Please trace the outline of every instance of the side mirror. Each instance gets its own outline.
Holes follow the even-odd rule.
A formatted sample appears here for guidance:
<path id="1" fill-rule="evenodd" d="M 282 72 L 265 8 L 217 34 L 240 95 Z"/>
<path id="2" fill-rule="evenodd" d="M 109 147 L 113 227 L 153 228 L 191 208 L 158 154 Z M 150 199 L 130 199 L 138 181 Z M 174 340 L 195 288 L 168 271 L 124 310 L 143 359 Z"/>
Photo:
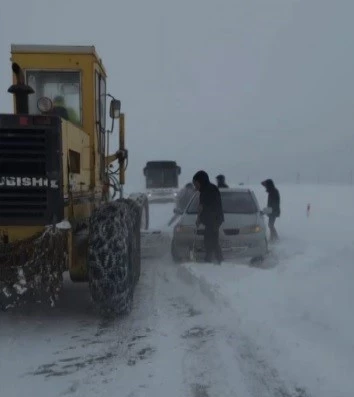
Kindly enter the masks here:
<path id="1" fill-rule="evenodd" d="M 174 214 L 178 215 L 182 215 L 183 213 L 183 211 L 179 208 L 174 208 L 173 210 Z"/>
<path id="2" fill-rule="evenodd" d="M 181 167 L 179 166 L 177 166 L 177 174 L 180 175 L 181 173 Z"/>
<path id="3" fill-rule="evenodd" d="M 120 116 L 121 102 L 120 100 L 112 99 L 110 103 L 110 117 L 113 119 L 119 119 Z"/>
<path id="4" fill-rule="evenodd" d="M 270 215 L 272 213 L 272 209 L 271 207 L 268 207 L 264 208 L 261 212 L 262 215 Z"/>

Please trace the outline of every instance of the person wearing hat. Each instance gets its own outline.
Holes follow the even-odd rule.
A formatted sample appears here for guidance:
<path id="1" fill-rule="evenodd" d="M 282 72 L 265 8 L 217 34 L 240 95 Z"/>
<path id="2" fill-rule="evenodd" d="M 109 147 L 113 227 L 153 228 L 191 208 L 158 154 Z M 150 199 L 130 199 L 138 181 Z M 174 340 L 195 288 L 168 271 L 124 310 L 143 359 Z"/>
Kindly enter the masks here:
<path id="1" fill-rule="evenodd" d="M 68 121 L 69 121 L 75 124 L 80 124 L 76 113 L 73 109 L 66 106 L 64 97 L 60 95 L 57 95 L 53 100 L 53 107 L 52 112 L 57 115 Z"/>
<path id="2" fill-rule="evenodd" d="M 278 240 L 279 238 L 277 231 L 274 226 L 277 217 L 280 217 L 280 196 L 279 192 L 274 183 L 272 179 L 267 179 L 261 182 L 262 186 L 264 186 L 268 194 L 268 198 L 267 207 L 270 207 L 272 210 L 271 214 L 268 215 L 269 219 L 268 225 L 270 232 L 270 241 L 272 242 Z"/>
<path id="3" fill-rule="evenodd" d="M 205 228 L 204 232 L 205 260 L 207 262 L 211 262 L 213 254 L 216 256 L 216 263 L 220 265 L 223 260 L 222 250 L 221 249 L 219 239 L 219 230 L 221 225 L 224 221 L 224 216 L 221 197 L 218 187 L 210 182 L 208 174 L 204 171 L 200 170 L 193 176 L 193 183 L 196 189 L 200 192 L 199 199 L 199 208 L 196 226 L 198 228 L 200 224 L 204 224 Z"/>
<path id="4" fill-rule="evenodd" d="M 216 175 L 217 187 L 220 188 L 228 188 L 230 187 L 226 184 L 225 180 L 225 176 L 221 174 L 220 173 L 217 177 Z"/>

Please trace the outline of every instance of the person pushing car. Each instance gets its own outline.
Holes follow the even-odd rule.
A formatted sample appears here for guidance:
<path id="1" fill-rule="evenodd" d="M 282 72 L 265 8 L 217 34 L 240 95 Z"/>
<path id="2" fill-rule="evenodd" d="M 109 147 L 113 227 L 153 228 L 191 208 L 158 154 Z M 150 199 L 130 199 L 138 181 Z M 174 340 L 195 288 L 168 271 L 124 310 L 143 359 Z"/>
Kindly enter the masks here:
<path id="1" fill-rule="evenodd" d="M 222 252 L 219 241 L 219 228 L 224 221 L 224 217 L 220 192 L 217 186 L 211 183 L 208 175 L 205 171 L 201 170 L 193 176 L 193 183 L 196 189 L 200 192 L 199 199 L 199 209 L 196 224 L 197 229 L 200 224 L 204 224 L 205 228 L 204 233 L 204 243 L 206 255 L 204 260 L 207 262 L 211 262 L 214 253 L 217 263 L 220 264 L 223 260 Z"/>

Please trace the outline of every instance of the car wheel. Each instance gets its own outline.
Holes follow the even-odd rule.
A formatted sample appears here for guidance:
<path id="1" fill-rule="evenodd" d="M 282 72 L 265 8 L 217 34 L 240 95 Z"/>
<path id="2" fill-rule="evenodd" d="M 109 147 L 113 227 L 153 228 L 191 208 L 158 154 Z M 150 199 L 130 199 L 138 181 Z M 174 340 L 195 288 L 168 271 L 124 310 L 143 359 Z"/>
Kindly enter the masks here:
<path id="1" fill-rule="evenodd" d="M 263 257 L 265 256 L 259 256 L 251 258 L 250 263 L 250 265 L 255 266 L 263 265 L 261 264 L 263 263 L 265 258 Z"/>

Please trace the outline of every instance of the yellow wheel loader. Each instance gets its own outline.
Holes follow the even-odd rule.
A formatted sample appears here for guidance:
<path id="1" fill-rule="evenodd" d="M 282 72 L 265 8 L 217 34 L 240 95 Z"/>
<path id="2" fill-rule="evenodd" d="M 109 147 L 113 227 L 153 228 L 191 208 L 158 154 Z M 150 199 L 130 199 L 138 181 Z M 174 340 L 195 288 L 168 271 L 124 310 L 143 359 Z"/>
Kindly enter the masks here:
<path id="1" fill-rule="evenodd" d="M 68 271 L 73 282 L 88 282 L 93 304 L 103 313 L 122 314 L 130 311 L 135 287 L 139 279 L 143 244 L 163 244 L 160 230 L 149 232 L 149 209 L 146 194 L 136 193 L 124 198 L 123 189 L 128 156 L 124 141 L 125 135 L 125 115 L 121 111 L 121 102 L 106 92 L 106 71 L 93 46 L 15 45 L 11 45 L 13 84 L 7 91 L 14 96 L 14 114 L 0 114 L 0 308 L 5 309 L 30 300 L 46 301 L 54 305 L 63 284 L 63 272 Z M 113 154 L 109 154 L 109 137 L 113 133 L 115 120 L 119 122 L 119 145 Z M 109 112 L 112 121 L 110 131 L 106 126 L 106 98 L 111 97 Z"/>

